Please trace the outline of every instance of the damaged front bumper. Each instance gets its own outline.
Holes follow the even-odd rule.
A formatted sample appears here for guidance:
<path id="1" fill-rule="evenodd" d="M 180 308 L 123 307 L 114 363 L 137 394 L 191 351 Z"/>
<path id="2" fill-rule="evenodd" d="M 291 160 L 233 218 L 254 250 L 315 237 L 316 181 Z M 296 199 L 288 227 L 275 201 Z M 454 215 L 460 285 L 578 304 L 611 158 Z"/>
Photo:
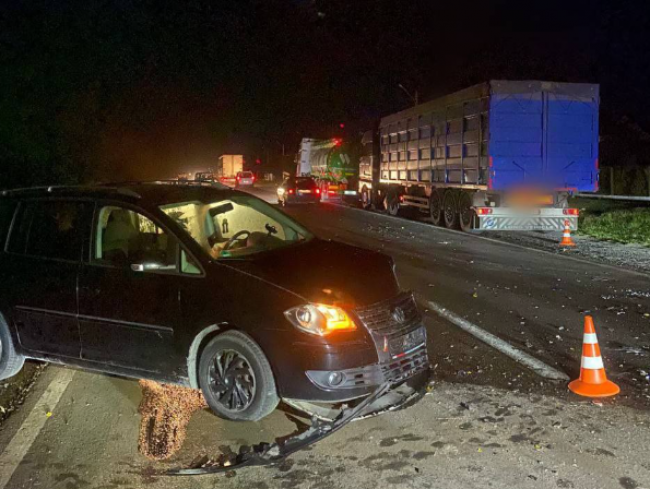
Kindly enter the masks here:
<path id="1" fill-rule="evenodd" d="M 428 367 L 421 370 L 407 381 L 397 384 L 387 381 L 392 387 L 384 394 L 370 403 L 366 404 L 364 409 L 355 417 L 354 421 L 371 417 L 407 407 L 418 401 L 424 394 L 429 383 L 429 371 Z M 283 402 L 291 407 L 308 415 L 326 421 L 333 421 L 341 411 L 329 404 L 323 403 L 314 403 L 298 400 L 284 398 Z M 361 402 L 356 399 L 356 403 Z M 367 397 L 362 400 L 367 400 Z"/>
<path id="2" fill-rule="evenodd" d="M 339 413 L 330 419 L 327 417 L 333 415 L 335 411 L 313 413 L 310 427 L 304 431 L 279 441 L 271 443 L 262 443 L 249 447 L 241 447 L 239 453 L 223 457 L 215 462 L 207 460 L 197 467 L 171 469 L 165 474 L 179 476 L 216 474 L 252 466 L 272 465 L 278 463 L 288 456 L 331 435 L 342 428 L 353 420 L 362 419 L 374 416 L 387 412 L 405 408 L 415 403 L 425 395 L 428 387 L 428 381 L 417 390 L 405 383 L 393 388 L 388 382 L 381 385 L 371 394 L 353 406 L 346 406 L 336 412 Z M 305 412 L 310 412 L 303 406 L 291 406 Z"/>

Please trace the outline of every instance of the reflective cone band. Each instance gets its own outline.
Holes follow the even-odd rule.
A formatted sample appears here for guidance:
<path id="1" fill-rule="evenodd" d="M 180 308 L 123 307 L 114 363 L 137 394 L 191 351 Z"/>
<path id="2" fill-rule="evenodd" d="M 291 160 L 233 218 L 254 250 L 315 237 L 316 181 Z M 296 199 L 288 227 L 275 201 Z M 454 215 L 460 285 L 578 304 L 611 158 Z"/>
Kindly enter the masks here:
<path id="1" fill-rule="evenodd" d="M 619 386 L 607 379 L 592 317 L 586 315 L 584 325 L 583 346 L 580 375 L 579 379 L 572 381 L 568 386 L 571 391 L 579 395 L 587 397 L 604 397 L 616 395 L 620 392 Z"/>
<path id="2" fill-rule="evenodd" d="M 565 220 L 565 226 L 563 234 L 563 237 L 560 243 L 560 246 L 565 247 L 575 247 L 576 245 L 574 241 L 572 240 L 570 232 L 570 227 L 569 220 Z"/>

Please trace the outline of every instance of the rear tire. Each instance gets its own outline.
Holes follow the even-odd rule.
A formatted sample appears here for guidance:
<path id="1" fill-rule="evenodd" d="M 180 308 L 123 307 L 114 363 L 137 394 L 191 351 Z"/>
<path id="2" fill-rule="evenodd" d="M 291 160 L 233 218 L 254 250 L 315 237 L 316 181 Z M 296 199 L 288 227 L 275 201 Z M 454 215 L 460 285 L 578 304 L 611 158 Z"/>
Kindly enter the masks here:
<path id="1" fill-rule="evenodd" d="M 451 190 L 447 190 L 445 193 L 443 203 L 443 209 L 445 226 L 450 229 L 459 229 L 458 197 L 456 191 Z"/>
<path id="2" fill-rule="evenodd" d="M 279 403 L 279 399 L 273 373 L 269 362 L 259 345 L 247 335 L 238 331 L 230 331 L 214 337 L 202 351 L 198 371 L 198 380 L 207 404 L 216 415 L 222 418 L 235 421 L 258 421 L 273 412 Z"/>
<path id="3" fill-rule="evenodd" d="M 0 380 L 5 380 L 19 373 L 24 364 L 24 356 L 17 353 L 15 350 L 8 326 L 1 315 L 0 317 Z"/>
<path id="4" fill-rule="evenodd" d="M 432 223 L 436 226 L 442 226 L 444 222 L 443 215 L 443 201 L 442 197 L 441 192 L 436 189 L 433 189 L 429 201 L 429 205 L 430 215 Z"/>
<path id="5" fill-rule="evenodd" d="M 400 215 L 400 203 L 398 195 L 393 195 L 386 198 L 386 209 L 389 215 L 396 217 Z"/>
<path id="6" fill-rule="evenodd" d="M 372 202 L 369 190 L 365 187 L 364 187 L 361 194 L 361 204 L 362 208 L 366 210 L 370 210 L 372 207 Z"/>
<path id="7" fill-rule="evenodd" d="M 471 231 L 474 227 L 474 222 L 475 212 L 472 208 L 473 204 L 471 194 L 468 192 L 461 192 L 459 199 L 458 205 L 459 211 L 459 222 L 461 230 L 465 232 Z"/>

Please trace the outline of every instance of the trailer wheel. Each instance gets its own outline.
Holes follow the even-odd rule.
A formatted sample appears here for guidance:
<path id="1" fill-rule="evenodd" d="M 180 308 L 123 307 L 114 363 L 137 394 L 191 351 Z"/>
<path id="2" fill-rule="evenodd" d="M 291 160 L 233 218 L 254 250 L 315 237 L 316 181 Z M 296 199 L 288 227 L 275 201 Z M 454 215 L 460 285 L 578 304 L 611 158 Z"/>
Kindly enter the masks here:
<path id="1" fill-rule="evenodd" d="M 370 192 L 368 191 L 367 187 L 362 188 L 361 198 L 361 202 L 362 208 L 366 210 L 370 210 L 372 206 L 372 201 L 370 196 Z"/>
<path id="2" fill-rule="evenodd" d="M 430 215 L 432 222 L 435 226 L 441 226 L 443 223 L 443 200 L 441 194 L 437 189 L 433 189 L 429 201 L 429 205 Z"/>
<path id="3" fill-rule="evenodd" d="M 446 190 L 444 197 L 443 206 L 443 210 L 445 226 L 450 229 L 459 229 L 458 197 L 456 191 L 450 190 Z"/>
<path id="4" fill-rule="evenodd" d="M 466 232 L 472 230 L 474 226 L 474 220 L 475 212 L 472 208 L 472 204 L 473 204 L 470 192 L 461 192 L 459 199 L 458 205 L 459 211 L 459 222 L 461 230 Z"/>
<path id="5" fill-rule="evenodd" d="M 385 206 L 387 211 L 389 215 L 396 217 L 400 214 L 400 203 L 398 194 L 394 194 L 385 198 Z"/>

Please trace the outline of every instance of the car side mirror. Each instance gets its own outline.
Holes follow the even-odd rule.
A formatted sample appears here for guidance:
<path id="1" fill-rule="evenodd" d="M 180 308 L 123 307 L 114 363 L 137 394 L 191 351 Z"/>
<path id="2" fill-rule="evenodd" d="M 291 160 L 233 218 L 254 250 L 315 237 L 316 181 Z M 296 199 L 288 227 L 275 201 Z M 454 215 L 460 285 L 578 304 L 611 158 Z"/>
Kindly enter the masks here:
<path id="1" fill-rule="evenodd" d="M 163 268 L 162 264 L 154 262 L 145 262 L 143 263 L 139 263 L 131 264 L 130 268 L 136 272 L 142 272 L 155 270 L 159 270 Z"/>

